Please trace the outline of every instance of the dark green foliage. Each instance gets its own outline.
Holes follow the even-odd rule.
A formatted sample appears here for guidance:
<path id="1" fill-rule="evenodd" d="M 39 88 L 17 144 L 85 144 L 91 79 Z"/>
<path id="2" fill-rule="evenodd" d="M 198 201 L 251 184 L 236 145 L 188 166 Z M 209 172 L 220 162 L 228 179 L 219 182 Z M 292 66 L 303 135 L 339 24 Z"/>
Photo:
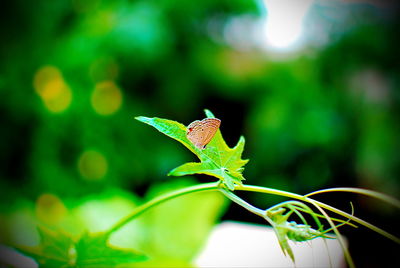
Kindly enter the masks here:
<path id="1" fill-rule="evenodd" d="M 251 158 L 245 173 L 249 183 L 302 193 L 333 186 L 352 186 L 373 189 L 399 197 L 400 152 L 400 70 L 397 58 L 399 39 L 399 17 L 395 8 L 376 5 L 379 1 L 355 1 L 317 1 L 309 13 L 321 20 L 304 28 L 305 35 L 314 30 L 321 31 L 314 43 L 286 58 L 255 46 L 233 47 L 226 38 L 227 26 L 256 19 L 265 19 L 261 4 L 265 1 L 231 0 L 184 1 L 180 0 L 89 0 L 44 0 L 30 1 L 5 1 L 0 10 L 0 158 L 0 243 L 11 244 L 22 237 L 28 240 L 37 234 L 31 230 L 38 220 L 39 198 L 46 193 L 56 196 L 69 213 L 79 207 L 79 200 L 86 198 L 96 200 L 99 194 L 115 189 L 133 192 L 139 200 L 152 185 L 175 179 L 165 175 L 174 167 L 191 160 L 189 152 L 133 120 L 138 114 L 172 119 L 185 124 L 203 118 L 202 108 L 210 108 L 221 120 L 226 144 L 220 144 L 227 152 L 241 154 L 246 136 L 246 150 L 243 158 Z M 52 66 L 59 71 L 71 94 L 70 104 L 61 112 L 55 113 L 48 109 L 34 85 L 36 75 L 47 66 Z M 214 165 L 199 157 L 201 162 L 181 166 L 170 173 L 176 175 L 203 173 L 218 177 L 231 189 L 243 181 L 241 168 L 246 162 L 238 155 L 237 166 L 224 163 Z M 104 82 L 112 82 L 121 92 L 121 105 L 113 114 L 101 115 L 93 108 L 92 97 L 95 87 Z M 396 259 L 398 248 L 384 249 L 379 257 L 373 257 L 376 250 L 368 245 L 370 234 L 348 233 L 349 240 L 354 242 L 353 251 L 363 262 L 360 266 L 370 265 L 378 260 Z M 397 232 L 397 217 L 391 208 L 362 200 L 359 214 L 379 213 L 375 220 Z M 274 205 L 278 199 L 273 197 L 247 195 L 248 200 L 260 205 Z M 89 150 L 101 156 L 80 165 L 81 156 Z M 46 203 L 43 214 L 50 216 L 58 213 L 56 204 Z M 81 231 L 84 216 L 79 220 L 69 217 L 69 224 Z M 226 217 L 251 222 L 245 213 L 235 216 L 232 210 Z M 103 176 L 97 176 L 100 162 L 107 164 Z M 335 198 L 343 207 L 347 207 L 347 198 Z M 86 176 L 81 171 L 82 166 L 96 176 Z M 61 215 L 55 226 L 66 224 Z M 109 103 L 114 95 L 105 95 L 105 104 Z M 241 43 L 250 40 L 234 35 Z M 264 32 L 253 34 L 262 39 Z M 28 229 L 23 223 L 34 225 Z"/>

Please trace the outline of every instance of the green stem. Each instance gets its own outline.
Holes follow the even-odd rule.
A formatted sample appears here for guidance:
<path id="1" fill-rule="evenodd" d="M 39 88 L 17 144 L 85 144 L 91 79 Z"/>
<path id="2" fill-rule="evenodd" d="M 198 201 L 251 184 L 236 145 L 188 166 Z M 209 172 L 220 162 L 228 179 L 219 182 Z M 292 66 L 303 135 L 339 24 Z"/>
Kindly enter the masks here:
<path id="1" fill-rule="evenodd" d="M 319 204 L 317 204 L 317 201 L 312 200 L 308 198 L 307 198 L 325 217 L 328 222 L 336 235 L 339 242 L 343 250 L 344 255 L 350 268 L 354 268 L 355 266 L 353 261 L 348 250 L 342 237 L 337 228 L 326 212 L 323 210 Z"/>
<path id="2" fill-rule="evenodd" d="M 219 182 L 215 182 L 211 183 L 208 183 L 196 185 L 182 189 L 171 192 L 157 197 L 136 208 L 133 212 L 122 219 L 118 222 L 110 229 L 106 233 L 107 236 L 111 235 L 111 234 L 119 229 L 129 222 L 143 213 L 149 209 L 164 202 L 177 197 L 191 193 L 203 191 L 215 191 L 220 189 Z"/>
<path id="3" fill-rule="evenodd" d="M 400 200 L 397 199 L 385 194 L 378 192 L 366 189 L 355 188 L 347 187 L 339 187 L 335 188 L 330 188 L 322 190 L 315 191 L 310 193 L 304 196 L 308 197 L 312 195 L 323 193 L 332 192 L 348 192 L 362 194 L 371 197 L 379 199 L 382 201 L 386 202 L 398 208 L 400 208 Z"/>
<path id="4" fill-rule="evenodd" d="M 248 203 L 234 194 L 232 194 L 234 193 L 223 188 L 220 188 L 220 192 L 221 192 L 232 201 L 239 205 L 243 207 L 252 213 L 264 218 L 265 216 L 265 211 L 258 208 Z"/>
<path id="5" fill-rule="evenodd" d="M 326 204 L 304 196 L 280 190 L 264 187 L 248 185 L 243 185 L 241 186 L 236 186 L 234 190 L 239 190 L 257 192 L 277 195 L 284 196 L 295 199 L 304 201 L 312 204 L 316 204 L 323 208 L 338 214 L 346 218 L 349 218 L 354 221 L 378 233 L 399 244 L 400 244 L 400 238 L 397 237 L 359 218 Z"/>
<path id="6" fill-rule="evenodd" d="M 234 202 L 251 212 L 266 219 L 273 227 L 273 222 L 267 217 L 266 216 L 265 211 L 261 210 L 262 209 L 257 208 L 240 198 L 232 192 L 222 188 L 219 190 L 226 196 Z M 350 268 L 354 268 L 355 266 L 353 261 L 350 255 L 343 239 L 333 222 L 323 209 L 318 205 L 315 203 L 318 201 L 315 201 L 309 198 L 307 198 L 309 202 L 313 204 L 325 217 L 331 226 L 337 237 L 340 244 L 343 249 L 344 254 Z M 240 190 L 241 186 L 236 189 Z M 243 187 L 247 187 L 245 184 Z M 302 199 L 304 199 L 303 196 Z"/>
<path id="7" fill-rule="evenodd" d="M 358 228 L 358 226 L 352 223 L 347 220 L 343 220 L 336 218 L 330 217 L 333 221 L 340 222 L 342 225 L 343 223 L 348 225 L 354 228 Z M 310 214 L 311 214 L 311 212 L 309 212 L 309 211 L 302 208 L 297 207 L 296 209 L 303 212 Z M 314 216 L 321 218 L 325 218 L 324 216 L 313 212 L 312 211 L 312 215 L 316 215 Z"/>

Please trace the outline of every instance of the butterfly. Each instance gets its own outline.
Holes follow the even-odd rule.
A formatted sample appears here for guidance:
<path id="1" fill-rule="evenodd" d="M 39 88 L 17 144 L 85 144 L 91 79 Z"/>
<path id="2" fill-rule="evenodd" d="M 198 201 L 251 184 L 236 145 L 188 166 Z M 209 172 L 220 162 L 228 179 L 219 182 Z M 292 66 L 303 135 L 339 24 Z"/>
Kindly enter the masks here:
<path id="1" fill-rule="evenodd" d="M 193 122 L 188 125 L 186 134 L 188 139 L 198 148 L 202 150 L 205 149 L 207 144 L 209 143 L 216 133 L 221 124 L 221 120 L 216 118 L 206 118 L 202 120 L 197 120 Z"/>

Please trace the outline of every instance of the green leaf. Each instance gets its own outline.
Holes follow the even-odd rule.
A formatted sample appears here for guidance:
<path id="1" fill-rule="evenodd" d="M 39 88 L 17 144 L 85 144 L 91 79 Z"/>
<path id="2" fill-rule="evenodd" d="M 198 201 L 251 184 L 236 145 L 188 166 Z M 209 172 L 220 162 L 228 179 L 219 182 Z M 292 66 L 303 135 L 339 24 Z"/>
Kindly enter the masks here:
<path id="1" fill-rule="evenodd" d="M 23 254 L 34 258 L 37 262 L 43 266 L 51 267 L 55 267 L 68 266 L 73 258 L 73 252 L 74 244 L 72 239 L 66 234 L 62 232 L 53 230 L 40 226 L 38 229 L 40 240 L 40 244 L 34 247 L 22 246 L 16 246 L 15 248 Z"/>
<path id="2" fill-rule="evenodd" d="M 322 232 L 318 230 L 311 228 L 311 226 L 302 224 L 297 224 L 296 222 L 292 221 L 293 222 L 288 222 L 287 225 L 288 230 L 287 235 L 288 239 L 295 242 L 301 242 L 310 240 L 314 239 L 318 237 L 326 238 L 327 236 Z"/>
<path id="3" fill-rule="evenodd" d="M 234 148 L 229 148 L 223 138 L 219 129 L 204 151 L 199 149 L 192 144 L 190 140 L 186 136 L 186 126 L 175 121 L 164 119 L 154 117 L 154 118 L 140 116 L 135 118 L 154 127 L 162 133 L 176 140 L 181 143 L 191 151 L 199 158 L 201 162 L 191 163 L 187 163 L 172 170 L 168 175 L 177 176 L 196 174 L 204 174 L 216 177 L 222 181 L 230 190 L 234 190 L 234 184 L 241 185 L 244 178 L 242 175 L 243 167 L 249 160 L 240 159 L 244 148 L 245 140 L 243 136 L 241 136 L 238 143 Z M 208 110 L 204 110 L 208 118 L 215 118 L 213 114 Z"/>
<path id="4" fill-rule="evenodd" d="M 199 253 L 204 246 L 211 230 L 223 214 L 229 203 L 226 198 L 218 192 L 199 192 L 170 200 L 155 207 L 147 212 L 138 219 L 142 225 L 146 227 L 143 243 L 140 249 L 148 254 L 151 262 L 156 261 L 171 263 L 171 265 L 162 265 L 164 267 L 188 267 L 188 265 L 178 264 L 172 265 L 175 262 L 183 262 L 190 263 Z M 146 195 L 146 199 L 151 199 L 163 193 L 167 193 L 174 189 L 180 189 L 197 184 L 192 178 L 187 177 L 160 184 L 152 185 Z M 154 265 L 153 267 L 160 267 L 160 265 Z"/>
<path id="5" fill-rule="evenodd" d="M 143 261 L 147 259 L 145 256 L 129 249 L 122 249 L 110 246 L 107 242 L 108 236 L 102 233 L 96 234 L 84 234 L 76 244 L 69 235 L 57 230 L 52 230 L 42 227 L 38 227 L 40 239 L 40 243 L 37 247 L 18 246 L 14 248 L 20 252 L 35 259 L 41 266 L 48 267 L 112 267 L 117 265 Z"/>
<path id="6" fill-rule="evenodd" d="M 331 230 L 323 230 L 323 226 L 315 215 L 311 215 L 314 217 L 317 224 L 320 228 L 320 230 L 313 229 L 310 225 L 308 225 L 304 217 L 296 211 L 296 207 L 291 204 L 300 204 L 297 202 L 283 202 L 282 204 L 287 207 L 288 208 L 273 206 L 276 208 L 267 210 L 265 217 L 272 226 L 275 232 L 282 250 L 285 255 L 288 254 L 294 263 L 295 261 L 294 254 L 288 242 L 290 240 L 295 242 L 299 242 L 308 241 L 314 239 L 318 237 L 327 238 L 334 238 L 325 234 Z M 294 221 L 288 222 L 288 219 L 292 213 L 296 213 L 302 220 L 306 224 L 299 224 Z M 340 224 L 335 227 L 338 227 L 349 223 L 345 221 Z M 312 210 L 310 209 L 305 211 L 310 214 L 313 214 Z M 292 209 L 289 212 L 285 213 L 287 208 Z M 309 208 L 305 205 L 299 208 Z"/>
<path id="7" fill-rule="evenodd" d="M 287 227 L 287 220 L 290 215 L 291 214 L 284 214 L 286 210 L 287 209 L 281 208 L 277 208 L 279 209 L 272 210 L 268 210 L 267 213 L 266 217 L 267 217 L 272 221 L 269 221 L 274 229 L 276 235 L 280 246 L 285 256 L 288 254 L 292 260 L 294 262 L 296 261 L 295 260 L 293 252 L 288 242 L 288 238 L 287 235 L 289 231 Z"/>
<path id="8" fill-rule="evenodd" d="M 275 227 L 274 225 L 274 230 L 278 239 L 279 244 L 285 256 L 288 254 L 292 260 L 294 263 L 295 261 L 295 260 L 293 252 L 288 242 L 287 234 L 288 230 L 286 229 L 284 225 L 276 225 Z"/>
<path id="9" fill-rule="evenodd" d="M 86 233 L 81 238 L 76 244 L 76 248 L 75 246 L 77 257 L 76 262 L 76 266 L 81 267 L 112 267 L 118 265 L 127 264 L 144 261 L 147 259 L 145 256 L 132 250 L 118 248 L 112 246 L 107 243 L 108 237 L 105 233 L 90 234 Z"/>

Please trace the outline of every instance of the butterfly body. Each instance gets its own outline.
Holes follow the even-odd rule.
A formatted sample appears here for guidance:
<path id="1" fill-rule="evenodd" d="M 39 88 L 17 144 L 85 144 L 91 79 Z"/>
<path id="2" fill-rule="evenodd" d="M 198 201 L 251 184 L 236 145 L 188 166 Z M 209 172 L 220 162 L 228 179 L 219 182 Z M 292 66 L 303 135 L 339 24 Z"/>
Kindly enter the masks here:
<path id="1" fill-rule="evenodd" d="M 209 143 L 216 133 L 221 124 L 221 120 L 216 118 L 206 118 L 202 120 L 197 120 L 193 122 L 188 125 L 186 134 L 188 139 L 198 148 L 202 150 L 203 149 L 205 149 L 207 144 Z"/>

